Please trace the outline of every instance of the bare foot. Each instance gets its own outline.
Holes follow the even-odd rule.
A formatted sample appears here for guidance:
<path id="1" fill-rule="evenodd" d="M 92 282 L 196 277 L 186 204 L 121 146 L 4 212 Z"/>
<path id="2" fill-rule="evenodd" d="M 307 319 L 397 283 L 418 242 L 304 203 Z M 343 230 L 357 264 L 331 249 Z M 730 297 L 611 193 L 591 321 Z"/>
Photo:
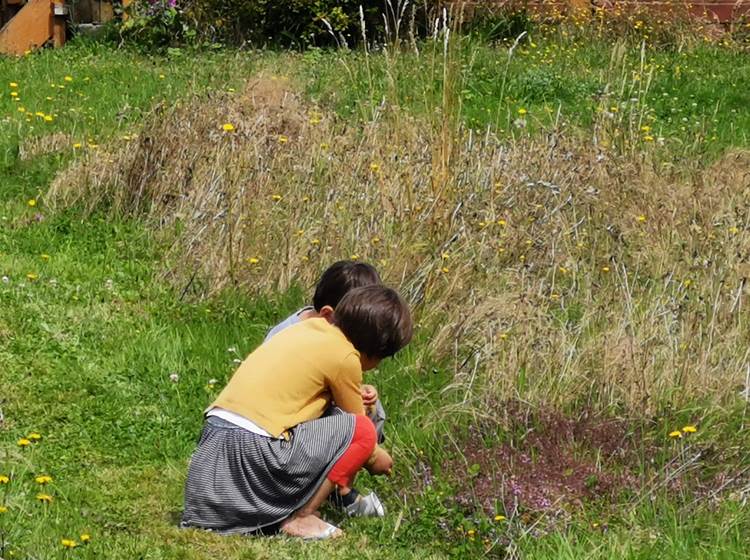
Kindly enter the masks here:
<path id="1" fill-rule="evenodd" d="M 281 531 L 291 536 L 311 539 L 320 538 L 338 538 L 344 535 L 340 529 L 336 528 L 314 515 L 297 515 L 286 520 L 281 527 Z"/>

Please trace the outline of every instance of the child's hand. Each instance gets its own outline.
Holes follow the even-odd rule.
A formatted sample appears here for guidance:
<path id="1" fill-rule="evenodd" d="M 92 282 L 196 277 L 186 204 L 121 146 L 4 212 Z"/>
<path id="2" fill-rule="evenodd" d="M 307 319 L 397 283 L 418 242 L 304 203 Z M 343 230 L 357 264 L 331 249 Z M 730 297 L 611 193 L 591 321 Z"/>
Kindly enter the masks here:
<path id="1" fill-rule="evenodd" d="M 362 385 L 361 392 L 363 403 L 365 407 L 370 407 L 375 405 L 378 399 L 378 395 L 377 391 L 375 387 L 371 385 Z"/>

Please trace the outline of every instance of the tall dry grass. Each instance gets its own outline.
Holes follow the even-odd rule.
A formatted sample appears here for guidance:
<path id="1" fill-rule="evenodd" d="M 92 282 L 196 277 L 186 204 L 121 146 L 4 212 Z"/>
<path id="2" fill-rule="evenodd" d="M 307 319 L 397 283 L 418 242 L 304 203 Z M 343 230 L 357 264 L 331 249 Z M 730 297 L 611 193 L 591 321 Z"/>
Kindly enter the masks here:
<path id="1" fill-rule="evenodd" d="M 750 153 L 734 152 L 708 167 L 662 164 L 647 150 L 610 150 L 600 140 L 608 124 L 599 125 L 596 141 L 551 130 L 547 135 L 502 142 L 490 132 L 478 133 L 460 126 L 460 104 L 447 95 L 434 120 L 416 120 L 384 102 L 365 126 L 344 122 L 304 102 L 287 80 L 266 76 L 251 80 L 243 93 L 214 95 L 182 106 L 156 109 L 135 141 L 109 152 L 91 152 L 57 177 L 46 198 L 55 207 L 81 205 L 90 210 L 106 207 L 113 213 L 142 216 L 173 243 L 165 259 L 165 272 L 184 294 L 203 296 L 233 285 L 258 295 L 284 289 L 296 281 L 310 287 L 322 269 L 335 260 L 346 257 L 374 262 L 388 282 L 398 286 L 416 308 L 421 334 L 417 364 L 437 358 L 451 365 L 457 402 L 473 410 L 492 411 L 499 398 L 566 406 L 587 405 L 649 414 L 664 404 L 678 405 L 706 397 L 724 402 L 743 390 L 750 356 L 747 308 L 750 243 Z M 221 129 L 226 122 L 236 127 L 231 133 Z"/>

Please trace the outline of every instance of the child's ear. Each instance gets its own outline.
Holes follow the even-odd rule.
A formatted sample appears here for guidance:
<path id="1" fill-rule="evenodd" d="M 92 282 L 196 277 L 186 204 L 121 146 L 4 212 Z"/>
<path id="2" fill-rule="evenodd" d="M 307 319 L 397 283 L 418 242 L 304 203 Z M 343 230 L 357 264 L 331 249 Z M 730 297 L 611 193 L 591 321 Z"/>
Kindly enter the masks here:
<path id="1" fill-rule="evenodd" d="M 319 312 L 320 317 L 324 318 L 330 323 L 332 323 L 334 315 L 334 311 L 333 307 L 326 305 L 321 308 Z"/>

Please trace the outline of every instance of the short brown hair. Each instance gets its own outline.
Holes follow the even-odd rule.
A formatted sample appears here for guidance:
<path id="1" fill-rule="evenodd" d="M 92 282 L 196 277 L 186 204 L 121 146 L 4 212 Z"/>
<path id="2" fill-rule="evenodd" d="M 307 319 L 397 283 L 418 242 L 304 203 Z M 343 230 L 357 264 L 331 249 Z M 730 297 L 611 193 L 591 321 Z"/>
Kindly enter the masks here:
<path id="1" fill-rule="evenodd" d="M 316 286 L 313 302 L 313 306 L 316 311 L 320 312 L 323 307 L 329 306 L 335 309 L 346 293 L 355 288 L 381 283 L 381 280 L 375 268 L 371 265 L 366 263 L 347 260 L 342 260 L 333 264 L 324 272 Z"/>
<path id="2" fill-rule="evenodd" d="M 369 357 L 381 359 L 391 356 L 410 342 L 413 330 L 411 316 L 408 305 L 396 291 L 383 285 L 371 285 L 351 290 L 343 297 L 336 308 L 332 323 L 338 326 L 358 351 Z"/>

